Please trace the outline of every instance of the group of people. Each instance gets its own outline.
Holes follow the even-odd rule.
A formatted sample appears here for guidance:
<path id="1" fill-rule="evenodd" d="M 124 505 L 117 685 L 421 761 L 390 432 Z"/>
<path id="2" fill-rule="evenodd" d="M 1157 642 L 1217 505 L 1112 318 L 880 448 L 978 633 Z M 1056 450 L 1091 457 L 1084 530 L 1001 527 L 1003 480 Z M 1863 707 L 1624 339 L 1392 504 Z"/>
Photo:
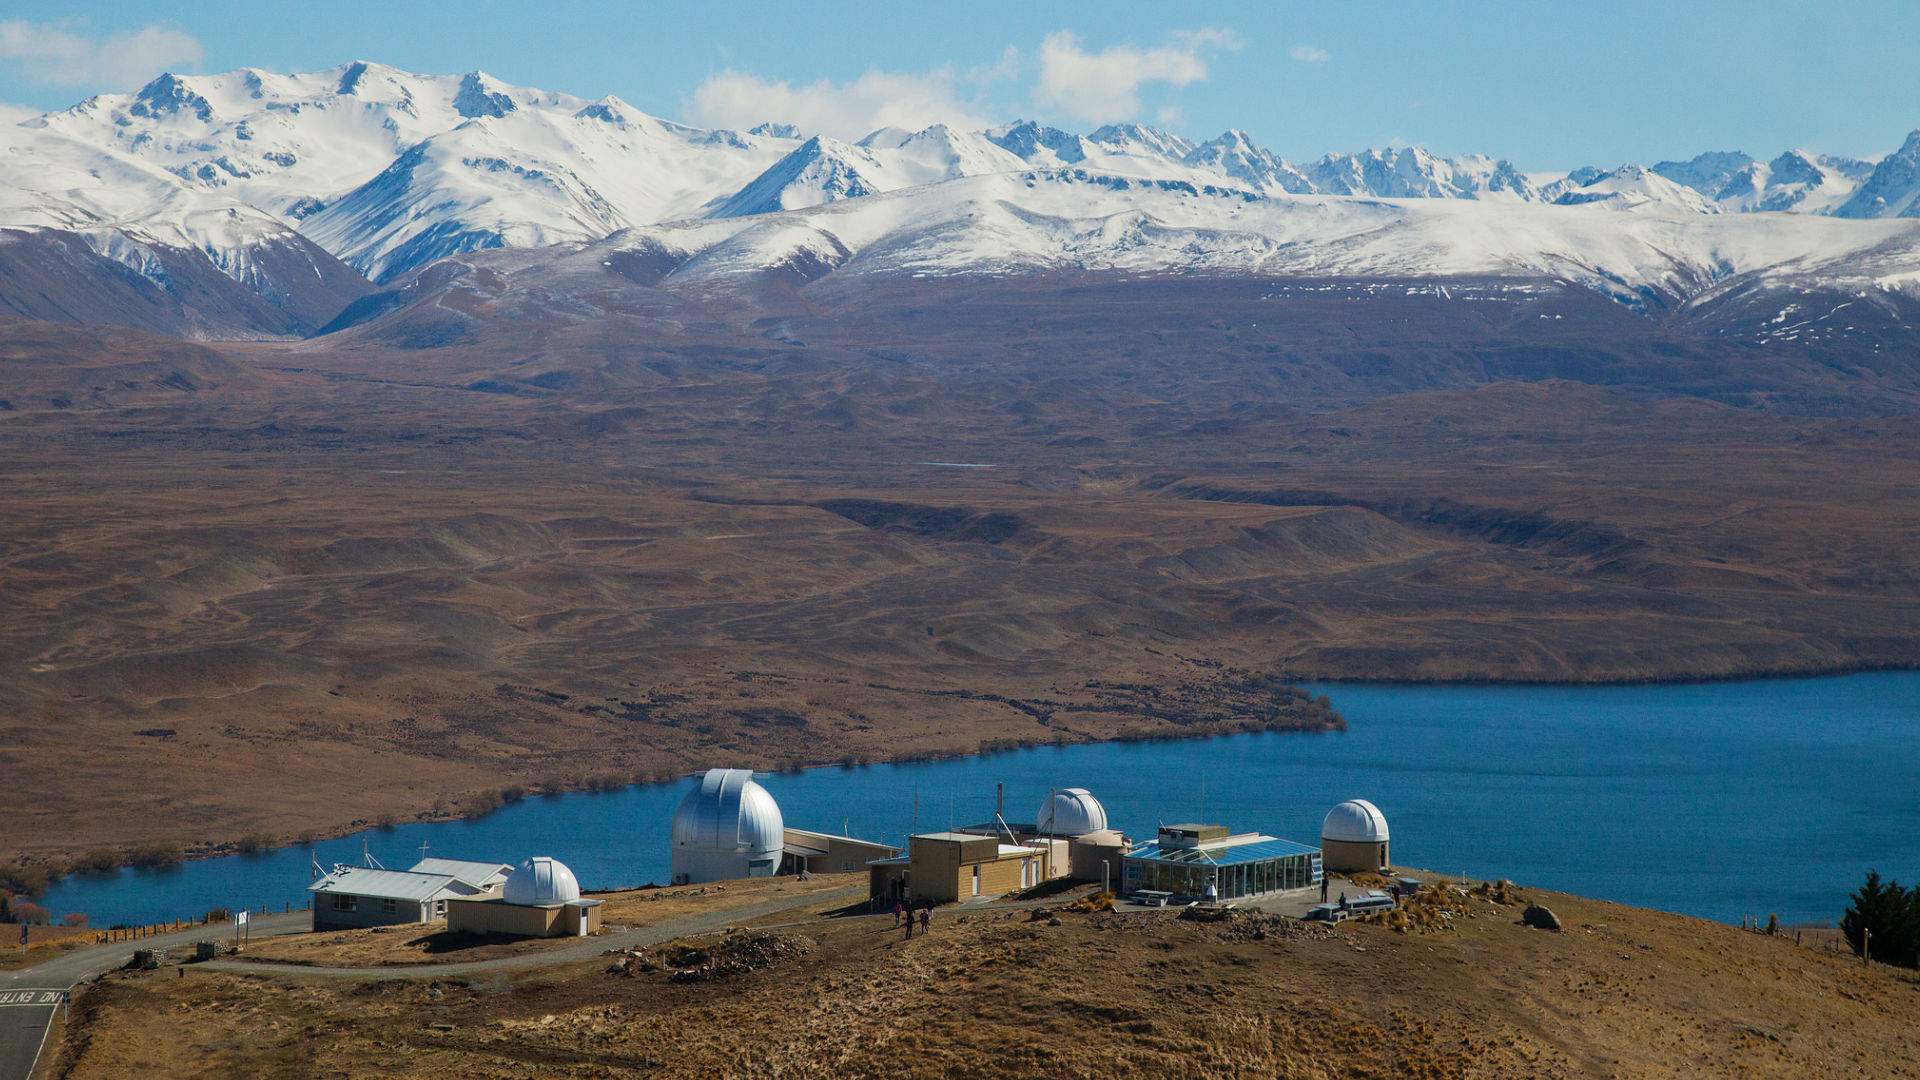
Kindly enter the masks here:
<path id="1" fill-rule="evenodd" d="M 900 901 L 896 900 L 892 909 L 895 919 L 895 928 L 905 926 L 905 938 L 910 940 L 913 936 L 915 917 L 914 911 L 904 906 Z M 921 933 L 925 935 L 930 929 L 932 903 L 927 901 L 919 908 L 917 916 Z"/>

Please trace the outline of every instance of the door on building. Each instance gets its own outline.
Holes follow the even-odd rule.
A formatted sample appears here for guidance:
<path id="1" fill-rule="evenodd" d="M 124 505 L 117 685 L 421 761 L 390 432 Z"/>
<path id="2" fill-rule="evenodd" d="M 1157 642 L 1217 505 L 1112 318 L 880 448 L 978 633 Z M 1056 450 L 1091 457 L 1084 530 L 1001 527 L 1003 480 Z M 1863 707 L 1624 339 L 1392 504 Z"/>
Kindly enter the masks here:
<path id="1" fill-rule="evenodd" d="M 981 875 L 980 865 L 976 864 L 972 867 L 971 884 L 971 895 L 977 898 L 980 894 L 981 883 L 980 879 Z"/>

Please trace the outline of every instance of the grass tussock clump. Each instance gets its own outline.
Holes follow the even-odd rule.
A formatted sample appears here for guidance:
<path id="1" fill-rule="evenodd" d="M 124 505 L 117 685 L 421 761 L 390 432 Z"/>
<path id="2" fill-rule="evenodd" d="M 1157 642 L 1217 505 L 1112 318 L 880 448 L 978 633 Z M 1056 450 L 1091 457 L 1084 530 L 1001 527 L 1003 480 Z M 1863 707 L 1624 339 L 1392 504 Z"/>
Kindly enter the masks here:
<path id="1" fill-rule="evenodd" d="M 1078 914 L 1086 914 L 1113 911 L 1116 896 L 1111 892 L 1103 891 L 1090 894 L 1065 905 L 1059 910 Z"/>
<path id="2" fill-rule="evenodd" d="M 1381 925 L 1400 933 L 1421 934 L 1453 930 L 1454 918 L 1466 910 L 1462 896 L 1449 887 L 1437 885 L 1425 885 L 1412 895 L 1403 898 L 1398 907 L 1363 917 L 1362 921 L 1374 925 Z"/>
<path id="3" fill-rule="evenodd" d="M 1470 894 L 1478 898 L 1503 905 L 1527 904 L 1531 899 L 1509 880 L 1501 879 L 1496 882 L 1483 882 L 1470 890 Z"/>

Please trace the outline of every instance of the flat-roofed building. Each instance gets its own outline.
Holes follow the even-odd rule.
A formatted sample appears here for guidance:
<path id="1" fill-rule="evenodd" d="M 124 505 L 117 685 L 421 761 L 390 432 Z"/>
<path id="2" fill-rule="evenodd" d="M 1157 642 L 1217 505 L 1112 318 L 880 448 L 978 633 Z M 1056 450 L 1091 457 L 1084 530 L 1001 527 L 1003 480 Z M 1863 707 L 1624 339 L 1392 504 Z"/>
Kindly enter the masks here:
<path id="1" fill-rule="evenodd" d="M 430 922 L 445 915 L 448 900 L 488 896 L 489 891 L 444 873 L 424 873 L 337 865 L 334 870 L 308 886 L 312 897 L 312 926 L 315 931 Z"/>
<path id="2" fill-rule="evenodd" d="M 1051 878 L 1053 853 L 1050 845 L 1007 843 L 1005 838 L 958 832 L 938 832 L 910 836 L 905 890 L 912 900 L 942 903 L 998 896 L 1035 886 Z"/>
<path id="3" fill-rule="evenodd" d="M 901 848 L 856 838 L 788 827 L 784 829 L 785 842 L 781 871 L 787 874 L 844 872 L 864 869 L 875 860 L 887 859 L 899 855 Z"/>
<path id="4" fill-rule="evenodd" d="M 1210 884 L 1219 899 L 1226 900 L 1318 886 L 1322 872 L 1320 849 L 1259 833 L 1232 834 L 1225 826 L 1205 824 L 1180 824 L 1161 827 L 1155 841 L 1129 850 L 1123 858 L 1122 895 L 1145 890 L 1194 897 L 1205 896 Z"/>

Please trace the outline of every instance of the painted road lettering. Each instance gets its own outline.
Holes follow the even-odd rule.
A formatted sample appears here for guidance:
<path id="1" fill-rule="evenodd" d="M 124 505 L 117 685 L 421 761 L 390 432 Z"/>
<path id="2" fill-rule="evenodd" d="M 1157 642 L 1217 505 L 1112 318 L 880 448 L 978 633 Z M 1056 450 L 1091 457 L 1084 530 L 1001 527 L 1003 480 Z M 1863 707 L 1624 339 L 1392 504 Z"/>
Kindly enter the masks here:
<path id="1" fill-rule="evenodd" d="M 67 991 L 62 989 L 21 989 L 19 990 L 0 990 L 0 1007 L 38 1007 L 63 1004 L 67 998 Z"/>

